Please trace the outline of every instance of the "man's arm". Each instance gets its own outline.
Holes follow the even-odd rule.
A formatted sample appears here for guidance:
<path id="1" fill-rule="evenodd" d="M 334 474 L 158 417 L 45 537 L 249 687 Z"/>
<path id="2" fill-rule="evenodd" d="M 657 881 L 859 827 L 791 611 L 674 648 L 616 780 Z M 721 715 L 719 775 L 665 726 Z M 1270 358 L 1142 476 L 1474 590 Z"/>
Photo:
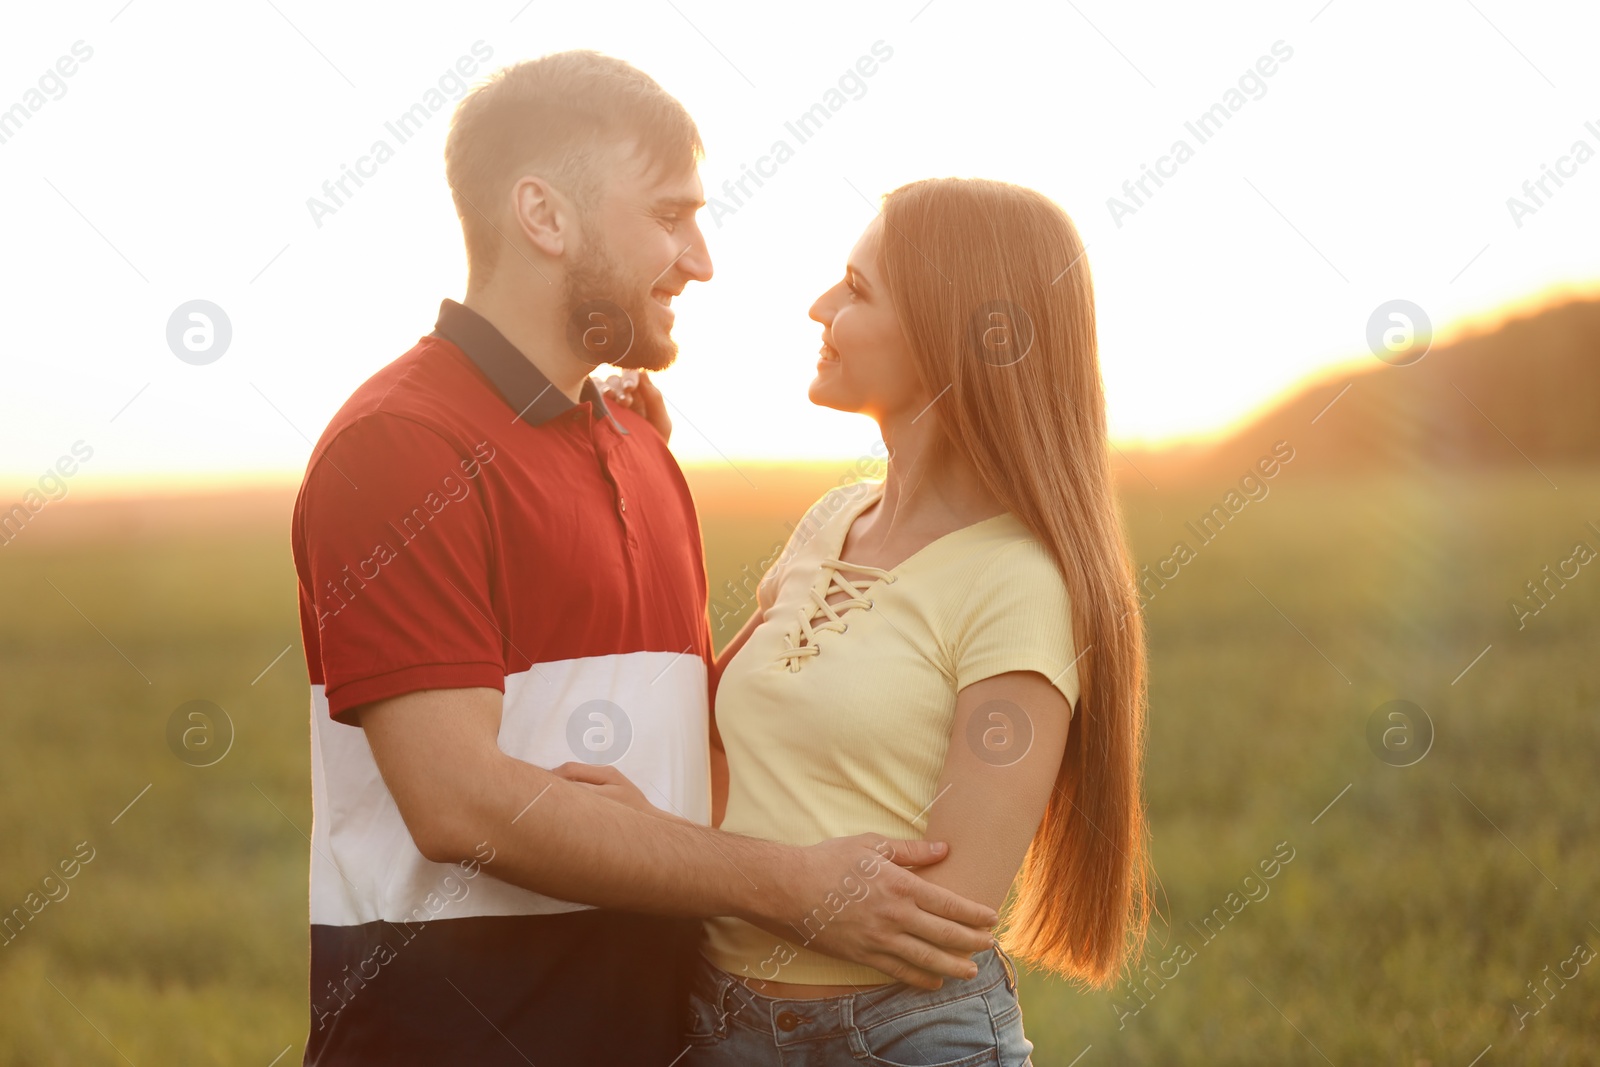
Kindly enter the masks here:
<path id="1" fill-rule="evenodd" d="M 917 987 L 938 988 L 942 976 L 968 977 L 976 972 L 969 956 L 989 945 L 996 912 L 923 879 L 903 868 L 938 863 L 944 852 L 927 842 L 887 842 L 868 834 L 797 848 L 653 817 L 506 754 L 497 745 L 503 694 L 488 688 L 420 691 L 366 705 L 357 712 L 382 776 L 418 849 L 432 862 L 463 862 L 485 840 L 495 849 L 496 878 L 560 899 L 626 910 L 691 916 L 734 915 L 785 938 L 850 877 L 871 876 L 878 891 L 834 919 L 815 947 L 831 955 L 867 965 Z"/>

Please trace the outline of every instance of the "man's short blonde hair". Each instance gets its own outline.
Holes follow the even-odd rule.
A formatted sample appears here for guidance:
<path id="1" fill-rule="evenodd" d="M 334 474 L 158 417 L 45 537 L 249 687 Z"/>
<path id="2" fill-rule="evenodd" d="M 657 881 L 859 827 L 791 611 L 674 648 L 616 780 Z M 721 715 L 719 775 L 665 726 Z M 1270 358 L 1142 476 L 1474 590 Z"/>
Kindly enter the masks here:
<path id="1" fill-rule="evenodd" d="M 480 282 L 490 276 L 499 255 L 502 238 L 490 220 L 497 216 L 511 187 L 524 175 L 538 174 L 573 198 L 582 214 L 592 211 L 617 146 L 631 143 L 649 167 L 669 174 L 690 170 L 704 154 L 699 132 L 683 105 L 646 74 L 622 60 L 592 51 L 567 51 L 503 67 L 463 98 L 454 112 L 445 150 L 446 175 L 462 225 L 470 273 Z"/>

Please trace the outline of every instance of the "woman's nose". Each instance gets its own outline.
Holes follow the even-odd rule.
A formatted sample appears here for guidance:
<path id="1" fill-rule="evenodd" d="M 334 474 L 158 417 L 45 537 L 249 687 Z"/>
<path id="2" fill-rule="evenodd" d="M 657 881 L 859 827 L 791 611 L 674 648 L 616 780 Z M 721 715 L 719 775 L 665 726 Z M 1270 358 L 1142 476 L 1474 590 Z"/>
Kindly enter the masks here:
<path id="1" fill-rule="evenodd" d="M 833 307 L 830 299 L 832 289 L 819 297 L 809 309 L 809 318 L 823 325 L 830 325 L 833 315 Z"/>

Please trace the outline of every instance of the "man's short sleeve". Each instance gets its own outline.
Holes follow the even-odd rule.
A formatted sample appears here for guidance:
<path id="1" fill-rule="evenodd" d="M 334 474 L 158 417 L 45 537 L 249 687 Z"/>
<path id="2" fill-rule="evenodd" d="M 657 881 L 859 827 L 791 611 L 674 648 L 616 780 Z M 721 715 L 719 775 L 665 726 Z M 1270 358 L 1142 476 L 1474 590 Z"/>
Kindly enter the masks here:
<path id="1" fill-rule="evenodd" d="M 955 650 L 956 691 L 985 679 L 1014 671 L 1034 671 L 1046 677 L 1075 708 L 1079 692 L 1069 595 L 1059 571 L 1045 547 L 1032 540 L 1014 543 L 999 550 L 976 581 L 964 605 Z"/>
<path id="2" fill-rule="evenodd" d="M 340 432 L 311 465 L 296 505 L 294 537 L 303 630 L 314 683 L 320 670 L 331 714 L 337 719 L 358 705 L 425 689 L 489 687 L 504 690 L 505 656 L 492 593 L 494 542 L 485 502 L 482 464 L 433 430 L 405 418 L 381 413 L 364 417 Z"/>

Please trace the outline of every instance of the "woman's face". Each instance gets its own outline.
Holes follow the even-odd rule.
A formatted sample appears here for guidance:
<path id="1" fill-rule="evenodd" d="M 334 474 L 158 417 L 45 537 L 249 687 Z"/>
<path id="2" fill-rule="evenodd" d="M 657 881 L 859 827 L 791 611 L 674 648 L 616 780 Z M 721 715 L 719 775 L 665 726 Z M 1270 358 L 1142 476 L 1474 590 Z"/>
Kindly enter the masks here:
<path id="1" fill-rule="evenodd" d="M 880 420 L 907 411 L 914 417 L 928 402 L 879 268 L 882 222 L 881 216 L 871 222 L 849 255 L 844 278 L 817 298 L 808 315 L 823 326 L 821 356 L 817 364 L 817 375 L 807 392 L 812 403 L 843 411 L 866 414 Z"/>

